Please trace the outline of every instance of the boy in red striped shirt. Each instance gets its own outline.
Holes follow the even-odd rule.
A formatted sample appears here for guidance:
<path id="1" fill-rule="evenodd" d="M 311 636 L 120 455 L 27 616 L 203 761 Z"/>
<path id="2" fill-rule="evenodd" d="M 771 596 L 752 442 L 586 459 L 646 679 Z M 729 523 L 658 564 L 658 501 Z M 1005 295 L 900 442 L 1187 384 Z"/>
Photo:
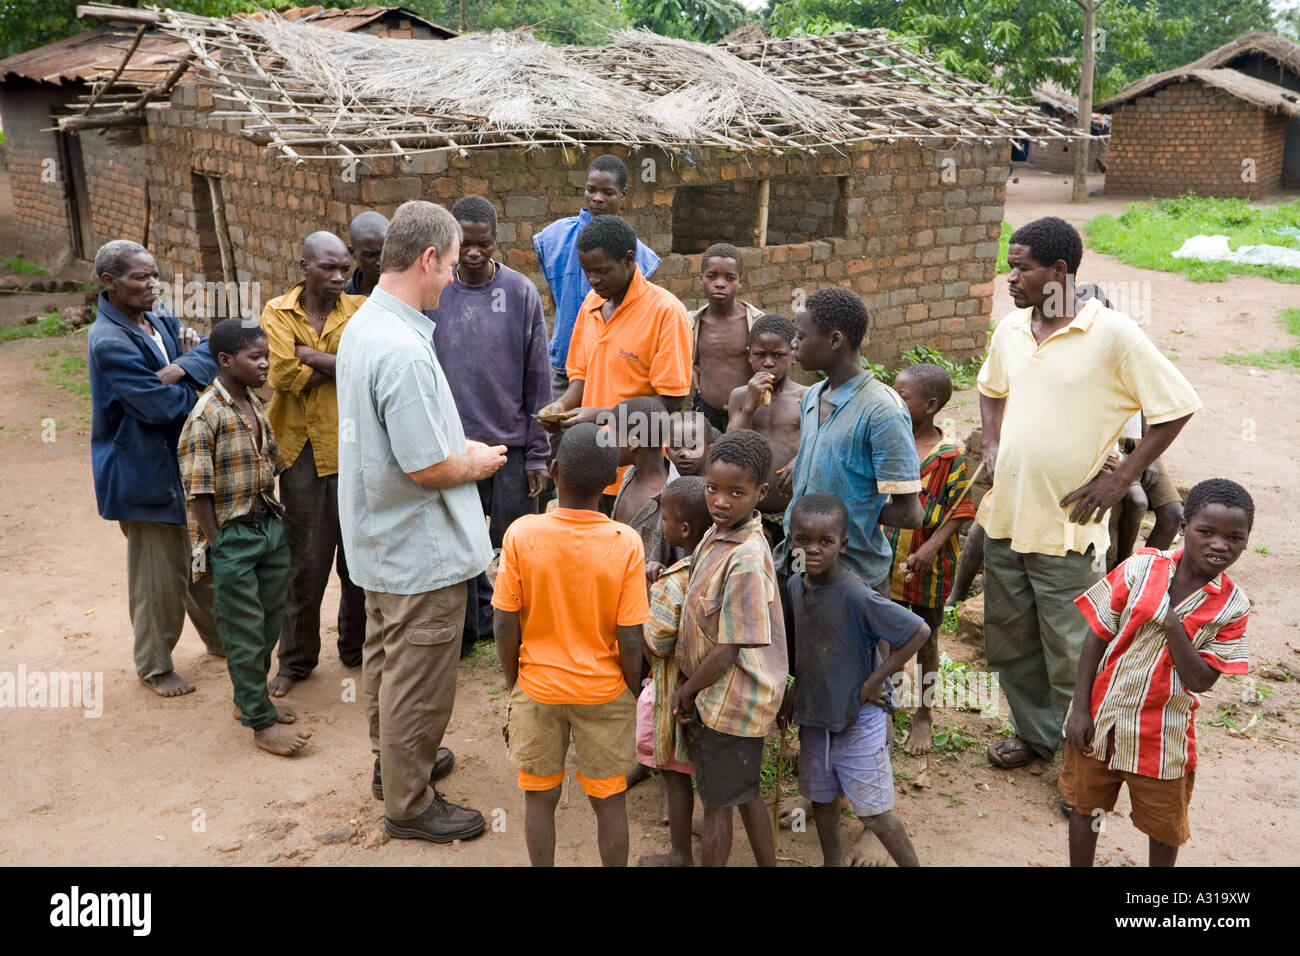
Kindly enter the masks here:
<path id="1" fill-rule="evenodd" d="M 1091 866 L 1105 813 L 1113 809 L 1122 783 L 1128 783 L 1134 825 L 1149 837 L 1149 865 L 1173 866 L 1180 846 L 1190 837 L 1187 816 L 1196 763 L 1194 712 L 1200 703 L 1196 693 L 1208 690 L 1222 673 L 1245 674 L 1248 668 L 1244 638 L 1251 602 L 1225 573 L 1247 546 L 1254 515 L 1253 499 L 1241 486 L 1223 478 L 1200 482 L 1189 492 L 1183 522 L 1184 548 L 1172 553 L 1143 548 L 1075 600 L 1092 632 L 1083 645 L 1071 712 L 1067 718 L 1065 764 L 1058 786 L 1070 811 L 1069 848 L 1071 866 Z"/>

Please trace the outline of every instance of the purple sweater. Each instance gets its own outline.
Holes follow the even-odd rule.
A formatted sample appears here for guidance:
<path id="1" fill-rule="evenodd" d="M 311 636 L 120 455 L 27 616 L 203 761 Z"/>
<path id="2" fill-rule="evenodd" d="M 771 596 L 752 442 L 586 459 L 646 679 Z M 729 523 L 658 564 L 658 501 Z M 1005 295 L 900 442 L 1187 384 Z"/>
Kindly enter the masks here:
<path id="1" fill-rule="evenodd" d="M 532 416 L 551 401 L 551 375 L 547 333 L 540 296 L 534 284 L 524 275 L 497 262 L 497 274 L 484 286 L 468 287 L 455 278 L 442 292 L 437 309 L 424 312 L 435 324 L 434 347 L 453 394 L 467 439 L 525 449 L 525 467 L 544 466 L 550 450 L 548 434 Z"/>

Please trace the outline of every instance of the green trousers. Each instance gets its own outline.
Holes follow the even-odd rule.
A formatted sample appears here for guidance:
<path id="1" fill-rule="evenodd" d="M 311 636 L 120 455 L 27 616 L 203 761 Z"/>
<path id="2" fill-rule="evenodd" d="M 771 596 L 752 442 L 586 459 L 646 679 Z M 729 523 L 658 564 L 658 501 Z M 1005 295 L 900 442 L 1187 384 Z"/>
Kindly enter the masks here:
<path id="1" fill-rule="evenodd" d="M 128 593 L 130 618 L 134 634 L 134 662 L 139 678 L 148 681 L 173 671 L 172 652 L 178 643 L 187 613 L 210 654 L 222 655 L 222 645 L 213 616 L 211 578 L 207 575 L 192 581 L 190 541 L 187 526 L 157 522 L 121 521 L 119 525 L 127 541 Z"/>
<path id="2" fill-rule="evenodd" d="M 266 686 L 274 648 L 283 622 L 289 574 L 290 554 L 281 519 L 271 516 L 255 524 L 234 522 L 222 529 L 208 552 L 213 578 L 213 608 L 234 690 L 234 701 L 241 711 L 241 722 L 256 731 L 272 726 L 278 718 Z"/>
<path id="3" fill-rule="evenodd" d="M 1063 723 L 1074 688 L 1081 649 L 1089 629 L 1074 600 L 1104 576 L 1103 558 L 1090 546 L 1087 553 L 1071 552 L 1063 556 L 1020 553 L 1012 550 L 1010 540 L 987 537 L 984 552 L 984 638 L 989 669 L 998 674 L 1000 687 L 1010 706 L 1012 724 L 1018 736 L 1043 757 L 1050 760 L 1061 744 Z"/>

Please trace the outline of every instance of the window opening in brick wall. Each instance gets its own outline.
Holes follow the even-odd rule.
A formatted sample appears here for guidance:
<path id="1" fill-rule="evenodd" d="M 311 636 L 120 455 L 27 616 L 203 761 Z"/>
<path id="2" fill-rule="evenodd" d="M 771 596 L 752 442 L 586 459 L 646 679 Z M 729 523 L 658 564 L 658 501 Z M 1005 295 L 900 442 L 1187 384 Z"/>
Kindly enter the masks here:
<path id="1" fill-rule="evenodd" d="M 686 254 L 699 253 L 714 242 L 725 242 L 740 246 L 793 244 L 846 235 L 849 177 L 840 176 L 741 181 L 677 188 L 674 195 L 672 219 L 672 252 Z M 761 199 L 765 191 L 766 201 L 765 236 L 758 235 L 762 222 Z"/>
<path id="2" fill-rule="evenodd" d="M 92 258 L 97 250 L 92 229 L 90 200 L 80 139 L 78 134 L 60 131 L 58 135 L 60 160 L 64 176 L 65 196 L 74 254 L 79 259 Z"/>
<path id="3" fill-rule="evenodd" d="M 209 304 L 215 307 L 214 315 L 227 316 L 238 315 L 239 302 L 237 292 L 233 248 L 229 236 L 222 185 L 219 177 L 206 175 L 195 171 L 192 175 L 192 194 L 201 268 L 205 281 L 209 283 L 220 281 L 226 284 L 222 297 L 226 300 Z"/>

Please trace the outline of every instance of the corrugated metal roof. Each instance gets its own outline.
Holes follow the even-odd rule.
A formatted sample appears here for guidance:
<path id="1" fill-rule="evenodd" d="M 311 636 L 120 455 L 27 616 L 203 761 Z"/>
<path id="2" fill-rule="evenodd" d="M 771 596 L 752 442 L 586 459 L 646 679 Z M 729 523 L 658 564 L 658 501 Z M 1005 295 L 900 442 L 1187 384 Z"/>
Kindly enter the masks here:
<path id="1" fill-rule="evenodd" d="M 0 82 L 16 77 L 53 84 L 93 82 L 110 78 L 120 64 L 136 33 L 134 28 L 118 25 L 105 25 L 80 34 L 0 60 Z M 316 7 L 289 8 L 276 12 L 284 18 L 342 31 L 359 29 L 388 14 L 392 20 L 408 20 L 428 28 L 437 36 L 445 38 L 456 36 L 455 32 L 426 20 L 400 7 L 362 7 L 346 9 Z M 146 32 L 119 83 L 129 83 L 143 88 L 162 82 L 188 48 L 183 41 Z"/>

